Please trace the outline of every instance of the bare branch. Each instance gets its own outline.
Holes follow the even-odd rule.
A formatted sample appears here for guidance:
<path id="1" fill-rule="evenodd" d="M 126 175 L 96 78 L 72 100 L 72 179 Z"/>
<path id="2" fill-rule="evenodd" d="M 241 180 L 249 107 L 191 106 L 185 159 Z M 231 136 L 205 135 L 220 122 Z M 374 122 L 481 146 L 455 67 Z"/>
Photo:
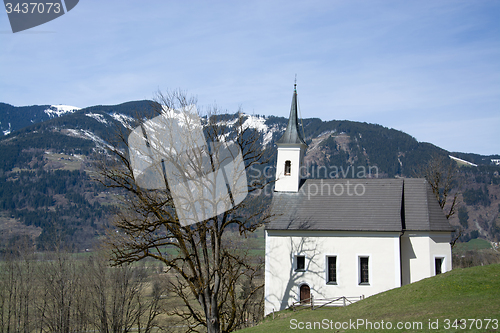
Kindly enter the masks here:
<path id="1" fill-rule="evenodd" d="M 171 313 L 185 320 L 186 331 L 196 331 L 202 327 L 211 332 L 230 332 L 242 326 L 249 311 L 260 311 L 263 280 L 262 275 L 263 265 L 262 260 L 256 260 L 246 248 L 245 237 L 271 218 L 265 201 L 251 194 L 268 186 L 272 181 L 263 177 L 246 181 L 246 172 L 257 166 L 267 163 L 266 153 L 261 144 L 259 133 L 245 126 L 245 117 L 239 111 L 237 120 L 230 124 L 221 117 L 216 107 L 211 108 L 202 119 L 204 142 L 189 137 L 199 138 L 198 128 L 182 110 L 195 110 L 196 99 L 188 97 L 182 90 L 164 93 L 158 92 L 153 108 L 158 118 L 154 122 L 142 117 L 137 129 L 119 133 L 115 144 L 109 147 L 95 167 L 95 178 L 104 185 L 118 190 L 121 196 L 117 207 L 114 224 L 117 230 L 109 233 L 108 243 L 112 250 L 114 264 L 119 265 L 152 258 L 162 263 L 171 277 L 167 289 L 182 301 L 183 306 L 174 308 Z M 235 164 L 229 175 L 234 182 L 227 183 L 228 175 L 224 174 L 229 196 L 221 197 L 220 187 L 215 191 L 223 166 L 231 166 Z M 170 136 L 181 127 L 175 128 L 161 117 L 176 117 L 184 132 L 174 137 Z M 202 216 L 211 210 L 218 212 L 194 223 L 185 223 L 186 216 Z M 203 208 L 197 211 L 190 210 L 185 216 L 180 204 L 186 202 Z M 188 183 L 193 187 L 182 197 L 178 189 Z M 240 152 L 243 164 L 242 170 L 236 169 L 235 159 Z M 239 297 L 243 284 L 252 285 L 243 297 Z M 206 197 L 196 201 L 196 194 L 205 193 Z M 242 183 L 241 179 L 245 179 L 245 189 L 238 188 Z M 164 170 L 153 163 L 160 160 Z M 134 146 L 130 146 L 132 132 L 134 136 Z M 155 179 L 153 183 L 145 177 L 149 175 Z M 164 143 L 166 137 L 171 140 L 169 145 Z M 234 145 L 238 148 L 232 151 L 230 145 Z M 167 162 L 172 169 L 164 168 Z M 204 177 L 211 172 L 213 177 Z"/>

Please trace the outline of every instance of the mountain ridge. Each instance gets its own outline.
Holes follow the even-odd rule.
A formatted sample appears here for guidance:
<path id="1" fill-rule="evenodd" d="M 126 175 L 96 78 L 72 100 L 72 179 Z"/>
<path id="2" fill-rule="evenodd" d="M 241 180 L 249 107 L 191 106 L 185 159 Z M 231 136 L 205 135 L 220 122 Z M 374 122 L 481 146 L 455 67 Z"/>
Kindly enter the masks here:
<path id="1" fill-rule="evenodd" d="M 115 115 L 116 120 L 120 122 L 122 126 L 127 127 L 126 123 L 131 121 L 138 112 L 151 111 L 151 107 L 155 102 L 148 100 L 140 100 L 126 102 L 115 105 L 98 105 L 82 108 L 70 107 L 70 112 L 55 112 L 51 113 L 46 111 L 59 105 L 52 105 L 14 106 L 9 104 L 0 102 L 0 130 L 5 135 L 22 129 L 31 127 L 35 130 L 37 129 L 31 125 L 42 123 L 53 119 L 64 118 L 69 115 L 80 114 L 84 114 L 89 117 L 97 115 L 95 120 L 104 124 L 110 121 L 102 113 L 106 113 L 110 116 Z M 415 141 L 420 144 L 428 144 L 445 151 L 444 149 L 427 142 L 419 142 L 411 135 L 399 130 L 378 124 L 345 120 L 334 120 L 324 121 L 319 118 L 304 118 L 302 121 L 307 138 L 311 139 L 329 131 L 327 127 L 337 125 L 340 129 L 343 124 L 348 124 L 351 128 L 354 123 L 359 127 L 364 125 L 373 126 L 397 133 L 402 133 Z M 474 153 L 456 152 L 447 152 L 452 155 L 476 164 L 487 164 L 489 159 L 496 158 L 500 158 L 500 154 L 484 155 Z M 256 116 L 265 119 L 265 124 L 273 124 L 277 122 L 283 123 L 286 119 L 285 117 L 267 116 Z M 305 131 L 315 126 L 317 128 L 309 133 Z M 12 114 L 28 113 L 18 117 Z M 384 139 L 391 138 L 387 135 Z M 321 129 L 326 129 L 323 133 Z M 227 113 L 225 116 L 232 115 Z"/>
<path id="2" fill-rule="evenodd" d="M 100 105 L 88 107 L 51 117 L 45 112 L 47 105 L 32 107 L 27 115 L 37 115 L 37 123 L 25 116 L 24 126 L 0 137 L 0 204 L 0 225 L 12 226 L 22 222 L 26 227 L 35 227 L 39 236 L 26 232 L 40 248 L 50 248 L 47 244 L 59 227 L 64 233 L 59 237 L 72 246 L 75 250 L 91 246 L 93 240 L 109 228 L 108 220 L 113 199 L 113 194 L 92 183 L 87 173 L 94 154 L 98 149 L 114 143 L 118 132 L 126 133 L 140 124 L 140 119 L 150 118 L 154 113 L 155 102 L 144 100 L 127 102 L 117 105 Z M 380 125 L 344 120 L 323 121 L 318 118 L 306 118 L 301 121 L 308 146 L 305 157 L 308 178 L 341 177 L 357 177 L 354 171 L 363 168 L 376 167 L 376 174 L 369 177 L 415 177 L 417 170 L 427 163 L 433 156 L 454 156 L 478 165 L 458 168 L 468 182 L 459 198 L 466 203 L 461 214 L 455 214 L 450 221 L 457 229 L 460 225 L 463 229 L 462 240 L 480 237 L 500 241 L 500 205 L 500 174 L 500 166 L 491 165 L 491 159 L 500 157 L 496 155 L 485 156 L 477 154 L 449 152 L 430 143 L 419 142 L 413 137 L 401 131 Z M 243 117 L 244 126 L 257 133 L 264 153 L 268 157 L 271 170 L 276 163 L 276 151 L 274 143 L 280 138 L 286 127 L 288 119 L 283 117 L 230 113 L 213 116 L 218 126 L 227 126 L 231 131 L 239 116 Z M 0 107 L 0 123 L 4 124 L 6 108 L 4 102 Z M 317 170 L 329 170 L 326 175 Z M 23 107 L 18 107 L 22 113 Z"/>

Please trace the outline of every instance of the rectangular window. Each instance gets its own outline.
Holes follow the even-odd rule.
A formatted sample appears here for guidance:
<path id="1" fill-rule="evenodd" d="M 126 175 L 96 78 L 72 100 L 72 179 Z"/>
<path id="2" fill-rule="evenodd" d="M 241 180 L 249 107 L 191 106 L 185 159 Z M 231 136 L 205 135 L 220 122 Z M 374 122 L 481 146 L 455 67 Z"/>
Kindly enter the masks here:
<path id="1" fill-rule="evenodd" d="M 327 283 L 331 284 L 335 284 L 337 283 L 336 264 L 336 256 L 329 256 L 331 257 L 327 257 Z"/>
<path id="2" fill-rule="evenodd" d="M 369 261 L 368 263 L 369 258 L 367 257 L 360 257 L 359 260 L 359 264 L 360 280 L 359 284 L 369 284 Z"/>
<path id="3" fill-rule="evenodd" d="M 437 275 L 442 273 L 442 268 L 443 258 L 435 258 L 435 274 Z"/>
<path id="4" fill-rule="evenodd" d="M 296 258 L 296 271 L 305 270 L 305 256 L 301 255 L 297 255 Z"/>

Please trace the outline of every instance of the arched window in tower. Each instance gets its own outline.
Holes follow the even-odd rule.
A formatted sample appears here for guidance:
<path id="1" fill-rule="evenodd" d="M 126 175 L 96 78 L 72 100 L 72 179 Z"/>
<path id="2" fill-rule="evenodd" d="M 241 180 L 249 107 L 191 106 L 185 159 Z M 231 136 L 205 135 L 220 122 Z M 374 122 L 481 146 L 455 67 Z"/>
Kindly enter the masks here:
<path id="1" fill-rule="evenodd" d="M 288 160 L 286 161 L 285 162 L 285 167 L 284 172 L 286 176 L 289 176 L 291 173 L 291 162 L 292 161 Z"/>

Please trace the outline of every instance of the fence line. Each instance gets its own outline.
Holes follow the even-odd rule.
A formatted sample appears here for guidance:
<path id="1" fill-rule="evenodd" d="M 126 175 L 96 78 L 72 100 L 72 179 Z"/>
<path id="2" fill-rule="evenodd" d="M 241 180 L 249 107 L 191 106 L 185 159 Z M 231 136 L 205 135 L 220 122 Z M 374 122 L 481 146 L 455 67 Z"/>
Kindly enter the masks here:
<path id="1" fill-rule="evenodd" d="M 292 311 L 297 311 L 309 308 L 311 308 L 311 310 L 315 310 L 324 306 L 342 306 L 344 307 L 351 304 L 363 299 L 366 297 L 363 295 L 359 296 L 351 297 L 342 296 L 334 298 L 315 299 L 312 295 L 310 298 L 295 302 L 291 304 L 288 308 L 294 310 Z"/>

